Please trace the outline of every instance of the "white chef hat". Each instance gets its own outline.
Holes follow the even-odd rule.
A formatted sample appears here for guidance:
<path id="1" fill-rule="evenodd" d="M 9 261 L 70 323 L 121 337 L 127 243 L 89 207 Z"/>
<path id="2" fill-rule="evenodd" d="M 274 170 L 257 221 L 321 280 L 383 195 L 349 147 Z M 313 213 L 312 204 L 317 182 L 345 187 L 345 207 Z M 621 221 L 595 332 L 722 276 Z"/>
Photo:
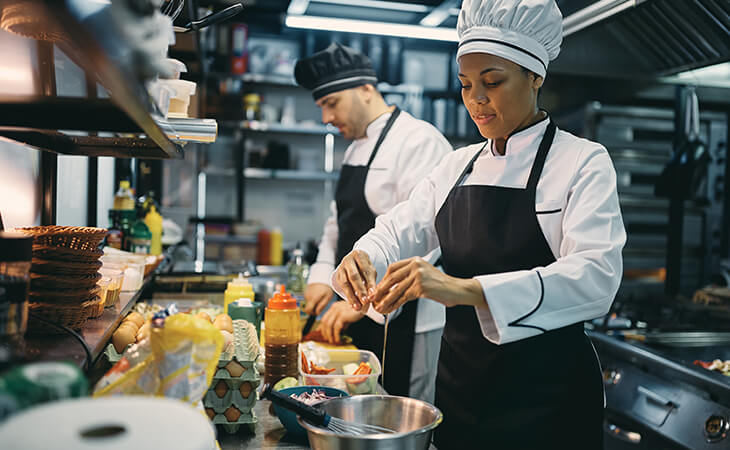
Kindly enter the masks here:
<path id="1" fill-rule="evenodd" d="M 559 55 L 562 38 L 562 15 L 554 0 L 463 0 L 457 26 L 459 41 L 457 58 L 469 53 L 488 53 L 507 59 L 545 78 L 548 63 Z"/>

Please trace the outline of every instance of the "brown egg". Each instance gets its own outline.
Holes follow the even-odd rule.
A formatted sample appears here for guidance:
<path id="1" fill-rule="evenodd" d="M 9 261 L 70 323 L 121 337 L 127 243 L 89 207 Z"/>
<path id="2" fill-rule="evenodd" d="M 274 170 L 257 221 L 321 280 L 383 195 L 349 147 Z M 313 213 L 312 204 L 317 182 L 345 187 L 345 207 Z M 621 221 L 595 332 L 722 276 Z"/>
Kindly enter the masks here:
<path id="1" fill-rule="evenodd" d="M 216 414 L 213 408 L 205 408 L 205 411 L 211 421 L 213 420 Z"/>
<path id="2" fill-rule="evenodd" d="M 236 361 L 232 359 L 225 367 L 226 369 L 232 377 L 239 377 L 246 369 L 240 364 Z"/>
<path id="3" fill-rule="evenodd" d="M 220 398 L 223 398 L 228 391 L 228 387 L 225 381 L 224 380 L 220 380 L 215 386 L 214 391 L 216 395 Z"/>
<path id="4" fill-rule="evenodd" d="M 145 322 L 139 329 L 137 332 L 136 337 L 136 341 L 139 342 L 149 337 L 150 335 L 151 330 L 151 326 L 150 322 Z"/>
<path id="5" fill-rule="evenodd" d="M 213 323 L 219 330 L 224 331 L 228 331 L 229 333 L 233 333 L 233 325 L 232 320 L 229 315 L 225 314 L 219 314 L 215 319 Z"/>
<path id="6" fill-rule="evenodd" d="M 239 391 L 243 398 L 248 398 L 251 393 L 252 389 L 251 383 L 247 381 L 243 383 L 242 383 L 240 387 L 239 386 Z"/>
<path id="7" fill-rule="evenodd" d="M 196 314 L 195 317 L 201 318 L 207 320 L 207 321 L 212 323 L 212 320 L 209 315 L 205 312 L 200 312 Z"/>
<path id="8" fill-rule="evenodd" d="M 230 422 L 235 422 L 239 419 L 241 415 L 241 411 L 239 410 L 234 406 L 230 406 L 224 413 L 225 416 L 229 423 Z"/>
<path id="9" fill-rule="evenodd" d="M 135 311 L 132 311 L 125 319 L 125 321 L 130 321 L 136 325 L 138 329 L 139 328 L 144 324 L 145 320 L 143 316 L 139 313 Z"/>
<path id="10" fill-rule="evenodd" d="M 125 326 L 120 326 L 114 333 L 112 337 L 112 343 L 116 351 L 121 354 L 128 345 L 135 342 L 135 337 L 136 333 L 131 327 Z"/>
<path id="11" fill-rule="evenodd" d="M 129 329 L 136 337 L 137 331 L 138 333 L 139 328 L 134 322 L 128 321 L 124 321 L 119 325 L 118 329 L 124 328 Z"/>

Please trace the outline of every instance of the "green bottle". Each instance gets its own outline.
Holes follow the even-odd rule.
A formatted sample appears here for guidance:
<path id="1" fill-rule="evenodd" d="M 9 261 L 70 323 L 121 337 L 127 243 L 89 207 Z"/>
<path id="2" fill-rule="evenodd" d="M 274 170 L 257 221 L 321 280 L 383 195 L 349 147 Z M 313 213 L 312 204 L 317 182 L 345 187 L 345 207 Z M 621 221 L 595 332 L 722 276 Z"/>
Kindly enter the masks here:
<path id="1" fill-rule="evenodd" d="M 137 219 L 132 225 L 131 229 L 130 248 L 129 250 L 134 253 L 149 254 L 150 250 L 152 234 L 147 226 L 142 219 Z"/>

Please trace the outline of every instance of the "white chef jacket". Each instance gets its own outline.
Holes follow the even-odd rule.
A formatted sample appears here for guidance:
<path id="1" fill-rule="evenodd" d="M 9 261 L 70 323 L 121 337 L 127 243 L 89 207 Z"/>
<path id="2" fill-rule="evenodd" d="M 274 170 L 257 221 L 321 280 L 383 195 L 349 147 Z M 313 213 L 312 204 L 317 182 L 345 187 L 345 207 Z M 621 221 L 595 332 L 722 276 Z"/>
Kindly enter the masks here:
<path id="1" fill-rule="evenodd" d="M 441 160 L 444 156 L 453 151 L 452 146 L 434 126 L 416 118 L 402 110 L 381 145 L 369 169 L 365 184 L 365 198 L 372 212 L 376 215 L 384 214 L 399 203 L 407 199 L 413 189 Z M 331 215 L 325 224 L 316 262 L 311 267 L 308 282 L 329 284 L 334 270 L 338 231 L 336 201 L 331 201 Z M 365 137 L 353 141 L 348 147 L 344 156 L 343 164 L 358 166 L 366 166 L 377 141 L 392 113 L 388 112 L 380 116 L 368 125 Z M 429 300 L 419 300 L 415 331 L 419 333 L 444 327 L 445 322 L 445 309 L 439 303 Z M 383 323 L 382 316 L 373 310 L 367 314 L 379 323 Z M 433 263 L 440 256 L 440 252 L 435 252 L 428 258 Z M 385 273 L 385 269 L 381 269 L 380 276 Z"/>
<path id="2" fill-rule="evenodd" d="M 542 305 L 521 323 L 551 330 L 607 314 L 622 277 L 622 251 L 626 238 L 618 200 L 615 171 L 607 151 L 600 145 L 558 129 L 536 189 L 536 209 L 539 225 L 557 261 L 544 267 L 473 277 L 481 283 L 488 309 L 475 308 L 484 338 L 496 344 L 512 342 L 542 333 L 534 328 L 509 326 L 511 322 L 533 311 L 543 297 Z M 462 148 L 446 156 L 431 174 L 415 188 L 409 199 L 378 218 L 373 229 L 356 242 L 354 249 L 364 250 L 370 256 L 380 276 L 389 264 L 413 256 L 424 255 L 438 248 L 439 242 L 434 224 L 436 216 L 462 171 L 484 144 L 480 143 Z M 525 189 L 539 145 L 549 121 L 543 120 L 511 136 L 507 141 L 505 156 L 491 151 L 491 141 L 475 162 L 472 173 L 464 180 L 464 185 L 491 185 Z M 340 288 L 333 278 L 333 287 L 339 292 Z M 536 271 L 542 276 L 543 289 Z"/>

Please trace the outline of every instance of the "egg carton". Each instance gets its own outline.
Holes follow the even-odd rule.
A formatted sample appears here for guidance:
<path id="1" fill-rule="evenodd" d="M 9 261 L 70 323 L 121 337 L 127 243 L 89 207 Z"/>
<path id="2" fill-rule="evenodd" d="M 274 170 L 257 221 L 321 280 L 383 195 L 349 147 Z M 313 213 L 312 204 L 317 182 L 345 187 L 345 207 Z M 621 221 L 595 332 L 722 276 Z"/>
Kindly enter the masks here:
<path id="1" fill-rule="evenodd" d="M 241 427 L 246 427 L 251 433 L 255 433 L 255 428 L 258 421 L 254 411 L 247 413 L 243 413 L 234 421 L 229 421 L 224 412 L 221 414 L 216 413 L 210 408 L 206 407 L 205 410 L 206 414 L 213 424 L 223 429 L 230 434 L 236 434 Z"/>
<path id="2" fill-rule="evenodd" d="M 253 409 L 257 400 L 256 388 L 259 383 L 244 382 L 240 384 L 239 389 L 229 389 L 225 380 L 218 380 L 218 382 L 214 382 L 213 388 L 208 391 L 204 397 L 203 402 L 205 407 L 211 408 L 217 413 L 224 413 L 230 406 L 234 406 L 242 412 L 247 413 Z"/>
<path id="3" fill-rule="evenodd" d="M 214 379 L 237 379 L 245 381 L 260 381 L 260 376 L 256 366 L 256 362 L 259 356 L 259 346 L 255 326 L 249 322 L 244 320 L 233 320 L 234 331 L 233 336 L 233 342 L 221 354 L 214 377 Z"/>

